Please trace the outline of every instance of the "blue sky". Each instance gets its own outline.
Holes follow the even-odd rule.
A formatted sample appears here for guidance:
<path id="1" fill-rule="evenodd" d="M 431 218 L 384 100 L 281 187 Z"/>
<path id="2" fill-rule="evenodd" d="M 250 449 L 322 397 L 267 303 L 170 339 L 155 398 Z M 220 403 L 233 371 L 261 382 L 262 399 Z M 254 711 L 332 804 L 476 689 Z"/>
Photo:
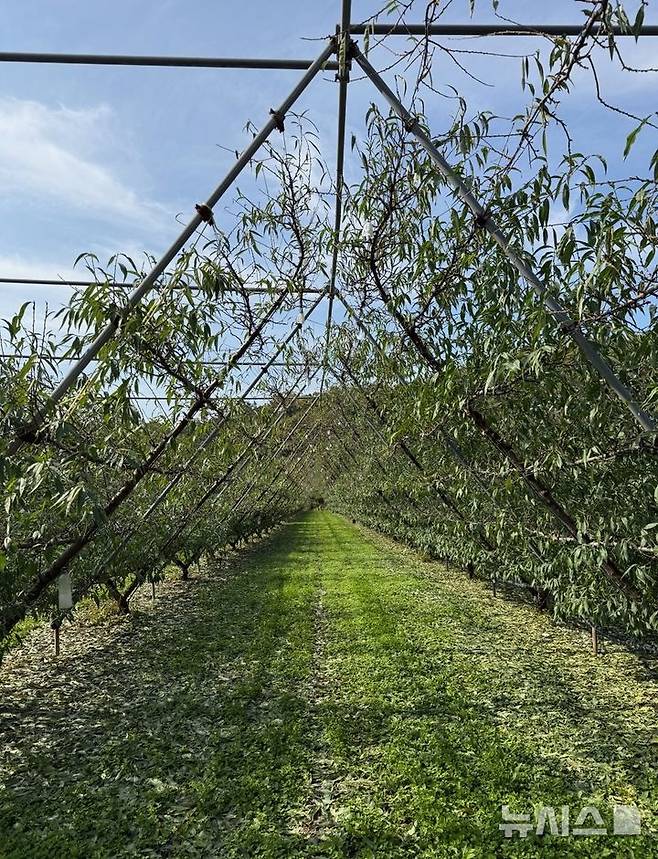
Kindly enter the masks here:
<path id="1" fill-rule="evenodd" d="M 104 259 L 116 251 L 159 253 L 179 231 L 176 213 L 192 214 L 194 203 L 207 197 L 233 159 L 218 143 L 233 151 L 244 147 L 246 120 L 259 124 L 295 83 L 301 72 L 95 67 L 4 64 L 0 82 L 0 276 L 70 276 L 73 261 L 82 251 L 93 251 Z M 339 16 L 340 0 L 318 0 L 312 3 L 256 0 L 239 4 L 182 0 L 57 0 L 24 0 L 4 5 L 0 50 L 229 56 L 312 57 L 320 51 L 315 39 L 333 31 Z M 520 60 L 476 57 L 464 60 L 491 85 L 476 84 L 444 56 L 437 57 L 436 78 L 463 91 L 473 108 L 487 108 L 506 115 L 521 112 L 526 102 L 519 85 Z M 583 151 L 601 151 L 619 164 L 625 136 L 634 124 L 597 108 L 590 81 L 580 74 L 581 85 L 565 99 L 563 113 Z M 622 75 L 601 56 L 601 79 L 608 97 L 645 116 L 657 107 L 655 75 Z M 337 86 L 331 72 L 317 80 L 299 103 L 319 125 L 326 158 L 333 163 Z M 569 0 L 555 0 L 550 4 L 500 0 L 500 13 L 522 22 L 581 21 L 581 5 Z M 58 306 L 67 290 L 30 287 L 4 289 L 0 284 L 0 317 L 5 317 L 28 298 Z M 360 135 L 365 109 L 376 94 L 367 82 L 355 81 L 350 90 L 348 131 Z M 630 39 L 623 43 L 630 63 L 657 65 L 658 39 L 648 39 L 635 46 Z M 542 44 L 540 40 L 521 39 L 477 40 L 477 48 L 520 54 Z M 439 130 L 447 124 L 452 103 L 436 96 L 426 102 L 430 118 Z M 657 147 L 654 130 L 643 133 L 634 156 L 639 162 Z M 468 0 L 455 0 L 444 20 L 468 20 Z M 353 20 L 363 20 L 381 4 L 354 0 Z M 478 0 L 476 21 L 494 20 L 488 0 Z M 388 50 L 380 47 L 370 57 L 381 68 L 389 62 Z M 358 177 L 358 163 L 348 163 L 347 177 Z M 647 12 L 647 21 L 658 21 L 654 3 Z"/>

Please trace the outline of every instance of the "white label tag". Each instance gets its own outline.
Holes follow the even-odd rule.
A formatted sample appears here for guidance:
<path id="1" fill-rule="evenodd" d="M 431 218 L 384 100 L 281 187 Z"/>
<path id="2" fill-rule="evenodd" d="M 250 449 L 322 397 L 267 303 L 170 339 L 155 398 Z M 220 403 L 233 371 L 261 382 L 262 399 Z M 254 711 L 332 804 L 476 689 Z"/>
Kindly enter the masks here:
<path id="1" fill-rule="evenodd" d="M 72 590 L 71 577 L 69 572 L 67 572 L 58 577 L 58 605 L 60 610 L 67 610 L 73 607 Z"/>

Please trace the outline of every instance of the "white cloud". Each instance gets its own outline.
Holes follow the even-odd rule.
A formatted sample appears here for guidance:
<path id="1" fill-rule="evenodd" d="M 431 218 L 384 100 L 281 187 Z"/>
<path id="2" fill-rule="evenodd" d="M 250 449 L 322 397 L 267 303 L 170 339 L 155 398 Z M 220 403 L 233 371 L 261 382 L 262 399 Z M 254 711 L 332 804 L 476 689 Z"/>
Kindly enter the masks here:
<path id="1" fill-rule="evenodd" d="M 78 212 L 93 212 L 94 217 L 113 221 L 120 220 L 159 227 L 172 216 L 158 203 L 144 200 L 119 179 L 107 164 L 108 147 L 122 148 L 113 129 L 116 124 L 111 110 L 106 105 L 77 111 L 63 106 L 52 107 L 39 102 L 0 97 L 0 181 L 5 195 L 11 193 L 26 197 L 52 201 Z"/>
<path id="2" fill-rule="evenodd" d="M 73 290 L 69 287 L 61 286 L 43 286 L 32 284 L 8 284 L 0 283 L 0 319 L 6 319 L 13 315 L 25 301 L 35 301 L 37 305 L 37 317 L 40 326 L 46 305 L 52 310 L 61 307 L 67 300 Z M 42 279 L 69 279 L 83 280 L 87 278 L 87 272 L 74 270 L 72 266 L 54 260 L 30 259 L 15 254 L 7 255 L 0 254 L 0 276 L 4 278 L 14 277 L 21 279 L 37 278 Z"/>
<path id="3" fill-rule="evenodd" d="M 5 278 L 14 277 L 25 279 L 32 277 L 43 279 L 55 279 L 59 278 L 84 279 L 84 275 L 78 270 L 73 269 L 72 264 L 68 265 L 58 262 L 35 259 L 28 259 L 19 255 L 8 255 L 0 254 L 0 276 Z"/>

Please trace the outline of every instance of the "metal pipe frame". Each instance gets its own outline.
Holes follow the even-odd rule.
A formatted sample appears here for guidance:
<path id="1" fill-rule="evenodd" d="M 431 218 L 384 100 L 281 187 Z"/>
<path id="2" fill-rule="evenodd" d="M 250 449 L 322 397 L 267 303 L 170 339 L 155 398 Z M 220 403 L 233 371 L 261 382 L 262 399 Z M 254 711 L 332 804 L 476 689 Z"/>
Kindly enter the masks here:
<path id="1" fill-rule="evenodd" d="M 299 475 L 302 465 L 310 454 L 315 451 L 314 447 L 310 446 L 302 450 L 287 472 L 284 475 L 287 483 L 295 483 L 301 492 L 302 488 Z M 271 506 L 283 500 L 285 487 L 280 479 L 282 473 L 279 473 L 276 485 L 269 486 L 262 497 L 262 506 Z M 237 521 L 243 521 L 250 512 L 256 512 L 252 503 L 252 510 L 246 509 L 241 518 Z"/>
<path id="2" fill-rule="evenodd" d="M 306 315 L 307 317 L 328 293 L 327 340 L 328 348 L 334 295 L 343 301 L 335 286 L 341 217 L 347 96 L 350 60 L 354 58 L 403 123 L 406 131 L 414 135 L 453 191 L 471 211 L 551 313 L 564 334 L 571 336 L 592 366 L 633 415 L 644 431 L 657 432 L 658 425 L 652 416 L 644 411 L 559 300 L 549 295 L 547 283 L 542 282 L 458 176 L 417 122 L 356 46 L 348 40 L 348 33 L 390 36 L 577 36 L 583 31 L 580 25 L 511 25 L 487 24 L 350 25 L 351 0 L 342 0 L 342 18 L 338 38 L 333 38 L 316 60 L 136 56 L 0 52 L 0 62 L 166 67 L 306 70 L 305 75 L 253 140 L 205 203 L 212 210 L 248 163 L 320 70 L 338 71 L 339 89 L 336 204 L 333 258 L 328 290 L 303 290 L 320 295 Z M 119 318 L 110 321 L 78 359 L 53 356 L 49 360 L 76 361 L 34 419 L 29 430 L 38 433 L 50 411 L 64 396 L 104 346 L 120 333 L 121 323 L 157 283 L 160 276 L 176 277 L 164 271 L 203 222 L 196 214 L 149 274 L 136 284 L 107 284 L 115 288 L 133 289 Z M 193 508 L 193 517 L 212 496 L 220 495 L 282 420 L 287 405 L 285 396 L 275 411 L 281 413 L 250 442 L 219 479 L 215 481 Z M 0 278 L 0 284 L 27 284 L 64 287 L 90 287 L 98 282 L 15 278 Z M 636 34 L 620 27 L 611 28 L 615 36 L 658 36 L 658 25 L 646 25 Z M 275 362 L 273 357 L 268 363 L 246 362 L 242 365 L 262 367 L 262 371 L 238 399 L 243 400 Z M 318 393 L 283 442 L 266 462 L 271 464 L 319 398 Z M 192 524 L 187 517 L 161 545 L 161 553 Z M 147 518 L 182 477 L 182 473 L 167 485 L 140 521 Z M 203 441 L 185 465 L 189 465 L 219 432 L 217 426 Z M 353 462 L 357 461 L 333 425 L 330 429 Z M 402 450 L 422 474 L 425 469 L 403 443 Z M 244 290 L 229 288 L 226 292 L 268 293 L 272 290 L 248 287 Z M 254 478 L 231 509 L 239 509 L 254 483 Z M 14 454 L 25 442 L 15 438 L 8 451 Z M 343 412 L 343 418 L 360 443 L 364 441 Z M 366 396 L 365 400 L 386 427 L 386 421 Z M 268 492 L 285 466 L 281 466 L 264 492 Z M 134 532 L 134 528 L 110 557 L 114 557 Z M 593 37 L 608 34 L 600 26 L 592 32 Z M 339 48 L 339 62 L 327 60 Z M 227 371 L 239 363 L 228 360 Z M 279 290 L 279 301 L 289 290 Z M 446 505 L 459 514 L 453 502 Z M 0 355 L 0 357 L 32 357 L 17 355 Z M 349 366 L 344 368 L 355 383 Z M 301 329 L 301 320 L 292 331 Z M 282 361 L 280 366 L 293 366 Z M 326 354 L 322 366 L 326 369 Z"/>
<path id="3" fill-rule="evenodd" d="M 405 130 L 416 138 L 448 185 L 474 215 L 477 223 L 488 233 L 520 275 L 531 287 L 537 297 L 550 312 L 562 332 L 572 338 L 592 367 L 630 412 L 644 431 L 655 433 L 658 429 L 658 425 L 653 417 L 639 405 L 630 389 L 623 383 L 600 353 L 596 345 L 585 335 L 562 302 L 551 295 L 546 284 L 536 275 L 531 266 L 512 246 L 510 239 L 505 235 L 490 214 L 471 193 L 463 180 L 443 157 L 432 140 L 421 128 L 417 118 L 410 113 L 362 53 L 356 44 L 352 42 L 352 49 L 355 60 L 403 123 Z"/>
<path id="4" fill-rule="evenodd" d="M 344 426 L 351 434 L 357 450 L 360 454 L 364 454 L 372 460 L 386 479 L 391 475 L 380 459 L 367 445 L 367 441 L 357 428 L 353 419 L 349 418 L 338 400 L 336 405 L 343 419 Z M 402 489 L 401 493 L 409 506 L 415 510 L 420 510 L 419 506 L 407 490 Z M 381 487 L 374 491 L 389 507 L 393 507 L 391 500 L 386 497 Z M 332 428 L 334 433 L 351 458 L 355 461 L 352 453 L 348 450 L 345 442 L 338 434 L 336 430 Z M 404 522 L 404 511 L 400 509 L 399 518 Z M 340 381 L 339 375 L 332 371 L 335 377 Z M 349 389 L 344 386 L 343 390 L 348 393 Z M 383 439 L 382 433 L 376 434 Z M 356 405 L 356 401 L 352 397 L 352 402 Z M 369 425 L 373 426 L 369 419 Z M 390 446 L 385 442 L 387 447 Z"/>
<path id="5" fill-rule="evenodd" d="M 31 434 L 36 435 L 43 426 L 48 414 L 73 386 L 81 374 L 105 345 L 115 338 L 123 321 L 151 290 L 172 261 L 203 222 L 201 216 L 197 213 L 165 252 L 149 273 L 129 296 L 125 307 L 118 318 L 109 321 L 55 389 L 34 418 L 29 428 Z M 289 110 L 324 66 L 337 46 L 333 37 L 302 78 L 255 136 L 223 179 L 207 199 L 205 205 L 211 210 L 233 184 L 242 171 L 246 168 L 255 154 L 266 141 Z M 8 455 L 14 455 L 27 442 L 16 436 L 8 449 Z"/>
<path id="6" fill-rule="evenodd" d="M 309 70 L 313 65 L 315 60 L 298 59 L 247 58 L 168 56 L 86 54 L 30 52 L 0 52 L 0 62 L 17 63 L 127 66 L 221 69 L 290 70 Z M 338 70 L 338 63 L 334 61 L 325 62 L 324 69 L 329 70 Z"/>
<path id="7" fill-rule="evenodd" d="M 219 418 L 215 426 L 204 438 L 184 463 L 179 473 L 172 478 L 159 493 L 141 517 L 133 523 L 118 545 L 114 547 L 100 565 L 104 566 L 112 561 L 127 544 L 140 525 L 147 520 L 166 498 L 169 494 L 181 481 L 202 453 L 206 449 L 217 439 L 226 422 L 230 418 L 230 413 L 226 413 Z M 256 387 L 274 365 L 277 358 L 286 347 L 301 330 L 305 322 L 324 296 L 320 295 L 314 304 L 309 307 L 302 318 L 296 322 L 287 336 L 279 342 L 269 361 L 262 368 L 241 394 L 236 402 L 244 401 Z M 304 369 L 293 386 L 293 390 L 304 375 Z"/>
<path id="8" fill-rule="evenodd" d="M 127 66 L 140 67 L 277 70 L 308 70 L 313 64 L 314 60 L 275 58 L 172 56 L 142 55 L 86 54 L 55 52 L 21 52 L 5 51 L 0 53 L 0 62 L 13 63 L 73 65 Z M 474 23 L 416 24 L 349 24 L 350 35 L 401 36 L 455 36 L 459 37 L 474 36 L 578 36 L 582 31 L 582 24 L 535 24 L 497 23 Z M 636 33 L 631 33 L 617 26 L 611 28 L 615 36 L 648 37 L 658 36 L 658 25 L 646 24 Z M 340 62 L 327 61 L 323 68 L 328 71 L 340 71 Z"/>
<path id="9" fill-rule="evenodd" d="M 144 395 L 131 395 L 128 399 L 132 402 L 162 402 L 167 401 L 170 399 L 163 395 L 158 396 L 154 395 L 150 396 Z M 243 396 L 232 395 L 234 396 L 226 396 L 219 398 L 215 397 L 213 400 L 214 404 L 220 403 L 239 402 L 243 400 Z M 269 396 L 260 395 L 256 396 L 248 396 L 246 400 L 253 401 L 258 401 L 269 402 L 272 398 Z"/>
<path id="10" fill-rule="evenodd" d="M 259 449 L 271 434 L 286 414 L 286 410 L 303 394 L 303 388 L 289 401 L 284 397 L 275 411 L 274 419 L 271 424 L 263 429 L 255 438 L 251 439 L 247 446 L 222 475 L 215 480 L 187 514 L 183 522 L 176 526 L 159 548 L 158 552 L 162 555 L 165 551 L 185 530 L 191 526 L 206 503 L 214 496 L 220 497 L 235 472 L 239 473 L 255 450 Z"/>
<path id="11" fill-rule="evenodd" d="M 108 282 L 104 281 L 52 279 L 0 277 L 0 285 L 20 285 L 53 286 L 65 288 L 79 287 L 104 286 L 121 289 L 135 289 L 135 283 Z M 269 289 L 262 287 L 236 287 L 230 286 L 221 288 L 221 293 L 252 294 L 258 295 L 289 291 L 281 288 Z M 324 288 L 303 288 L 303 294 L 317 294 L 323 292 Z M 178 289 L 202 290 L 202 286 L 194 285 L 174 286 Z M 291 296 L 297 297 L 297 293 L 290 292 Z"/>
<path id="12" fill-rule="evenodd" d="M 509 24 L 501 22 L 484 24 L 465 23 L 388 25 L 384 24 L 360 24 L 350 26 L 351 35 L 399 36 L 542 36 L 579 36 L 584 25 L 574 24 Z M 617 26 L 611 28 L 615 36 L 645 36 L 653 37 L 658 36 L 658 25 L 644 25 L 637 35 Z M 601 32 L 599 27 L 593 32 L 594 36 Z M 608 35 L 606 30 L 601 35 Z"/>
<path id="13" fill-rule="evenodd" d="M 370 428 L 386 449 L 391 449 L 391 444 L 384 436 L 382 431 L 374 422 L 370 416 L 369 410 L 362 413 Z M 365 448 L 366 443 L 366 439 L 359 433 L 353 420 L 347 417 L 339 400 L 337 406 L 343 417 L 346 424 L 356 438 L 359 443 L 361 448 Z M 357 413 L 361 411 L 360 407 L 350 388 L 345 383 L 344 378 L 334 371 L 334 376 L 338 382 L 342 385 L 342 390 L 348 397 L 350 401 L 357 411 Z M 414 510 L 418 510 L 422 509 L 407 490 L 403 489 L 401 491 L 407 502 Z M 389 477 L 389 472 L 382 463 L 380 459 L 370 451 L 369 452 L 382 472 Z M 399 451 L 399 447 L 395 446 L 395 449 Z"/>
<path id="14" fill-rule="evenodd" d="M 339 70 L 338 75 L 339 86 L 336 173 L 336 190 L 332 255 L 329 296 L 326 322 L 325 365 L 328 356 L 338 262 L 339 241 L 342 218 L 342 207 L 343 195 L 347 100 L 351 63 L 351 54 L 349 34 L 351 15 L 351 0 L 342 0 L 342 8 L 341 23 L 338 35 Z M 320 391 L 324 390 L 325 370 L 323 369 Z"/>

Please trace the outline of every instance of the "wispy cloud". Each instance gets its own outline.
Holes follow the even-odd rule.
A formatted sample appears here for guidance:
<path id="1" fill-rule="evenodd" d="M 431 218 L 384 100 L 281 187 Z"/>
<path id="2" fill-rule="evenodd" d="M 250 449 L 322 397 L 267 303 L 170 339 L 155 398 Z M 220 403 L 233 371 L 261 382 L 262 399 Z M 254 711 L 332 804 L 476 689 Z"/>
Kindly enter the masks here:
<path id="1" fill-rule="evenodd" d="M 0 283 L 0 319 L 6 319 L 13 315 L 22 303 L 33 299 L 37 305 L 37 318 L 41 324 L 46 305 L 55 310 L 65 304 L 73 289 L 65 286 L 16 285 Z M 32 278 L 45 279 L 85 279 L 87 273 L 75 270 L 72 266 L 55 260 L 32 258 L 28 259 L 18 254 L 0 254 L 0 277 L 26 279 Z"/>
<path id="2" fill-rule="evenodd" d="M 0 275 L 5 278 L 15 277 L 21 279 L 27 279 L 31 277 L 46 279 L 54 279 L 61 278 L 64 282 L 66 278 L 79 279 L 85 276 L 79 271 L 72 268 L 72 264 L 64 264 L 50 260 L 38 259 L 28 259 L 20 255 L 12 254 L 0 254 Z"/>
<path id="3" fill-rule="evenodd" d="M 119 143 L 118 136 L 113 130 L 113 113 L 107 106 L 76 110 L 61 106 L 53 107 L 39 102 L 0 97 L 0 180 L 4 194 L 15 194 L 27 198 L 54 202 L 74 213 L 92 213 L 95 218 L 111 221 L 123 220 L 133 224 L 151 224 L 157 229 L 172 216 L 161 204 L 143 199 L 123 182 L 109 164 L 108 144 Z"/>

